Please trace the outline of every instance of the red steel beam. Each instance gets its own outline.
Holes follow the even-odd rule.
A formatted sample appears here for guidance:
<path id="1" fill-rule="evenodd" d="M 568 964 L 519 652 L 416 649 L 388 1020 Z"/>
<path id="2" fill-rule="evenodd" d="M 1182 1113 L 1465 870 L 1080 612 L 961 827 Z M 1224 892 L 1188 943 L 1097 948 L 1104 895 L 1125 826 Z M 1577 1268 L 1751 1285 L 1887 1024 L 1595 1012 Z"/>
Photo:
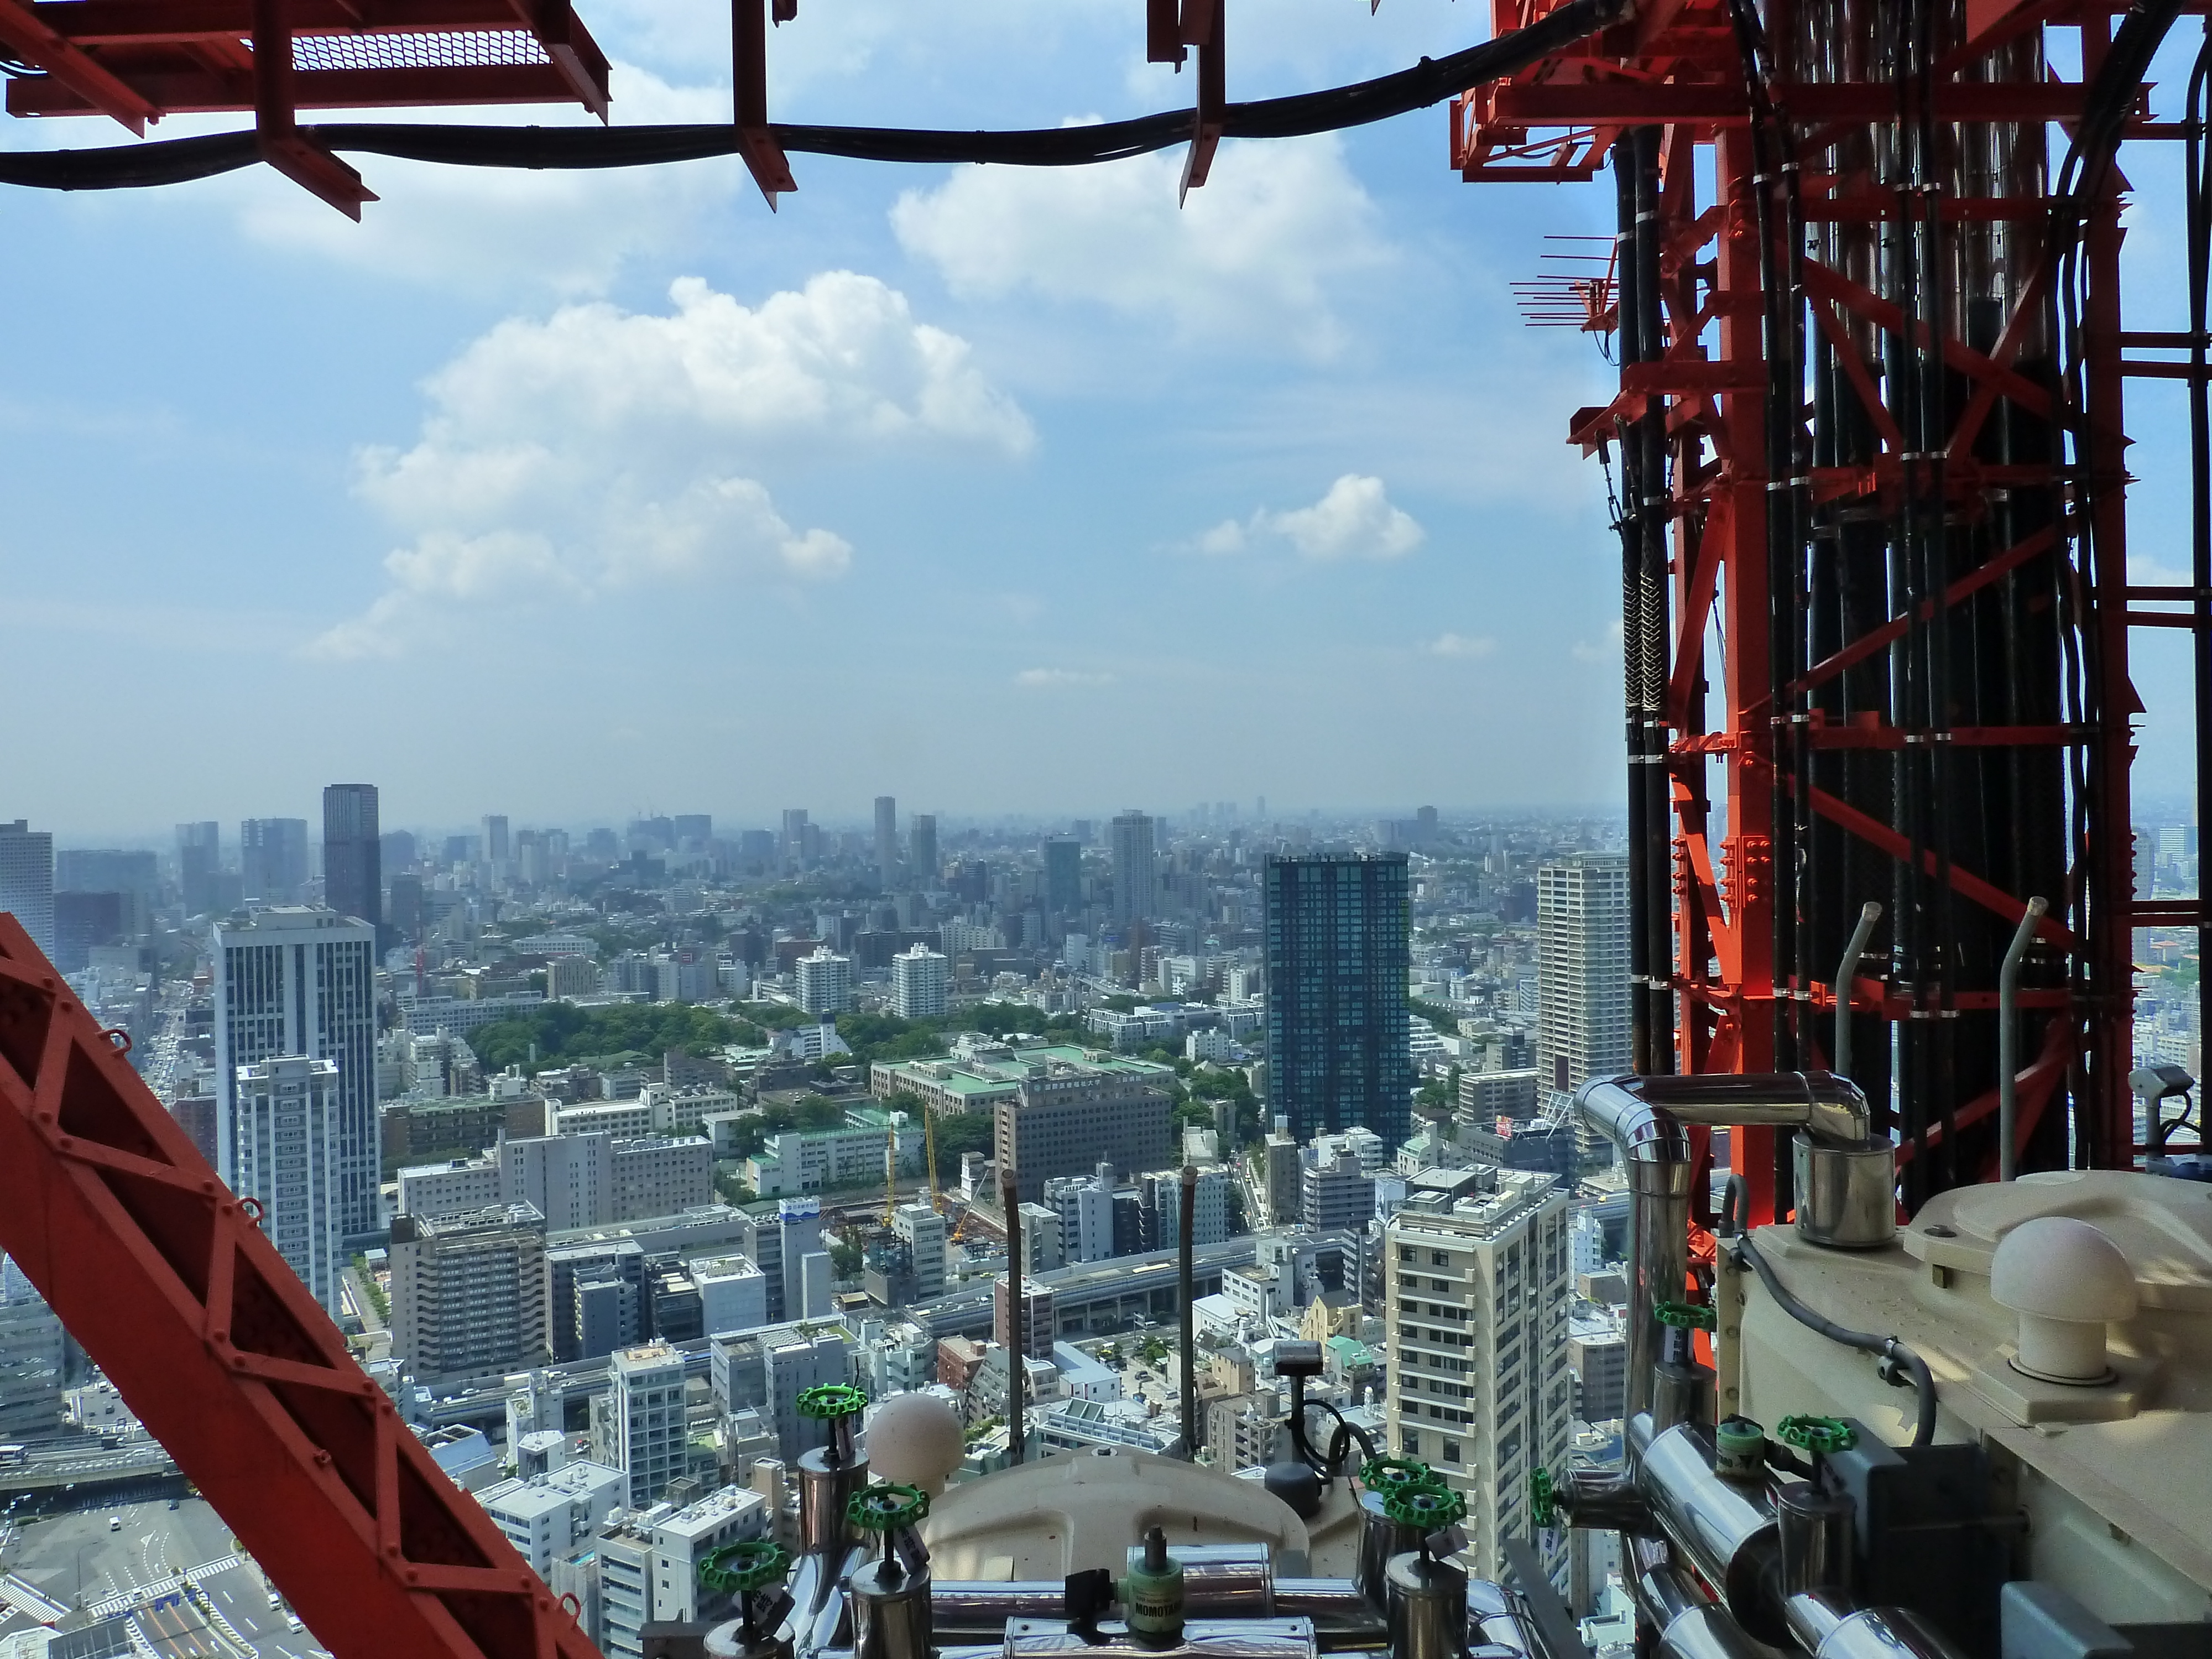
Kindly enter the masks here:
<path id="1" fill-rule="evenodd" d="M 293 108 L 359 108 L 572 102 L 573 88 L 556 65 L 542 64 L 293 71 Z M 256 108 L 251 70 L 221 72 L 204 67 L 187 67 L 180 60 L 175 69 L 132 76 L 166 112 L 238 112 Z M 45 79 L 9 81 L 5 107 L 18 116 L 71 116 L 97 112 L 85 101 Z"/>
<path id="2" fill-rule="evenodd" d="M 63 40 L 82 46 L 127 46 L 202 40 L 237 41 L 252 34 L 252 0 L 40 0 L 22 9 Z M 328 33 L 364 34 L 506 30 L 519 27 L 515 9 L 505 0 L 377 0 L 356 9 L 339 0 L 293 0 L 289 12 L 295 37 Z"/>
<path id="3" fill-rule="evenodd" d="M 25 62 L 39 68 L 84 106 L 82 112 L 107 114 L 143 137 L 146 123 L 158 119 L 161 112 L 156 104 L 99 62 L 18 0 L 0 0 L 0 40 Z M 31 82 L 10 80 L 12 88 Z"/>
<path id="4" fill-rule="evenodd" d="M 767 0 L 732 0 L 733 118 L 739 134 L 742 159 L 771 210 L 775 210 L 778 195 L 797 189 L 787 158 L 769 125 L 766 83 Z"/>
<path id="5" fill-rule="evenodd" d="M 0 1243 L 146 1425 L 337 1659 L 597 1659 L 596 1650 L 482 1509 L 441 1470 L 298 1278 L 11 915 L 0 915 Z"/>

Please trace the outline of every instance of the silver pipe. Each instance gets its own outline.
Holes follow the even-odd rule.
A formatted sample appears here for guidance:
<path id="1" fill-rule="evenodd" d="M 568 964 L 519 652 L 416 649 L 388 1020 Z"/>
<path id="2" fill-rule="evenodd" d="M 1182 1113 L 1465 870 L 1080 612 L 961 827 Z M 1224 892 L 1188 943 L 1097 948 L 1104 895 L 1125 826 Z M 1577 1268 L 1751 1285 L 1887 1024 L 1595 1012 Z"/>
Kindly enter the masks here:
<path id="1" fill-rule="evenodd" d="M 1832 1070 L 1846 1079 L 1851 1075 L 1851 1000 L 1857 967 L 1883 909 L 1880 902 L 1866 902 L 1838 968 L 1834 985 L 1835 1005 L 1834 1036 L 1832 1050 Z"/>
<path id="2" fill-rule="evenodd" d="M 1626 1414 L 1632 1418 L 1650 1409 L 1659 1339 L 1653 1310 L 1660 1301 L 1679 1299 L 1686 1291 L 1690 1190 L 1693 1178 L 1685 1126 L 1802 1127 L 1820 1144 L 1863 1147 L 1870 1139 L 1871 1113 L 1865 1097 L 1849 1079 L 1827 1072 L 1751 1075 L 1678 1075 L 1592 1079 L 1574 1097 L 1577 1114 L 1613 1142 L 1628 1172 L 1630 1199 L 1627 1334 Z"/>
<path id="3" fill-rule="evenodd" d="M 1173 1559 L 1183 1575 L 1183 1605 L 1189 1616 L 1225 1618 L 1265 1618 L 1274 1613 L 1271 1548 L 1262 1541 L 1173 1547 Z M 1145 1551 L 1141 1545 L 1128 1549 L 1128 1565 L 1133 1570 L 1141 1565 Z"/>
<path id="4" fill-rule="evenodd" d="M 1999 1181 L 2010 1182 L 2017 1175 L 2016 1115 L 2017 1109 L 2018 1030 L 2017 1001 L 2020 975 L 2027 949 L 2049 903 L 2042 896 L 2027 899 L 2024 912 L 2002 963 L 1999 987 Z"/>
<path id="5" fill-rule="evenodd" d="M 1752 1638 L 1735 1620 L 1711 1602 L 1687 1577 L 1671 1565 L 1651 1568 L 1637 1581 L 1632 1592 L 1640 1618 L 1658 1633 L 1658 1651 L 1670 1659 L 1763 1659 L 1771 1651 Z"/>
<path id="6" fill-rule="evenodd" d="M 1847 1587 L 1850 1581 L 1856 1510 L 1850 1499 L 1823 1491 L 1808 1481 L 1795 1481 L 1782 1486 L 1775 1493 L 1783 1588 L 1785 1595 L 1817 1589 Z"/>
<path id="7" fill-rule="evenodd" d="M 1356 1580 L 1334 1578 L 1285 1577 L 1273 1582 L 1273 1607 L 1277 1615 L 1304 1617 L 1335 1625 L 1381 1627 L 1374 1607 Z"/>
<path id="8" fill-rule="evenodd" d="M 1632 1476 L 1618 1470 L 1573 1466 L 1556 1475 L 1553 1501 L 1565 1526 L 1650 1534 L 1655 1528 L 1651 1510 Z"/>
<path id="9" fill-rule="evenodd" d="M 1150 1646 L 1122 1629 L 1108 1626 L 1091 1635 L 1075 1632 L 1060 1621 L 1011 1620 L 1000 1651 L 1004 1659 L 1316 1659 L 1317 1644 L 1313 1625 L 1304 1619 L 1188 1620 L 1180 1640 L 1164 1646 Z"/>
<path id="10" fill-rule="evenodd" d="M 940 1631 L 1000 1631 L 1009 1618 L 1051 1618 L 1062 1614 L 1066 1590 L 1062 1581 L 982 1581 L 936 1580 L 932 1583 L 934 1621 Z"/>
<path id="11" fill-rule="evenodd" d="M 1680 1424 L 1650 1442 L 1637 1470 L 1637 1480 L 1661 1528 L 1705 1581 L 1715 1587 L 1729 1613 L 1761 1641 L 1778 1641 L 1784 1633 L 1774 1591 L 1778 1582 L 1780 1547 L 1777 1519 L 1763 1486 L 1725 1480 L 1714 1471 L 1713 1431 L 1701 1423 Z"/>
<path id="12" fill-rule="evenodd" d="M 1790 1597 L 1785 1608 L 1792 1636 L 1818 1659 L 1962 1659 L 1959 1650 L 1935 1627 L 1910 1609 L 1896 1607 L 1856 1607 L 1848 1597 L 1832 1593 L 1812 1592 Z"/>

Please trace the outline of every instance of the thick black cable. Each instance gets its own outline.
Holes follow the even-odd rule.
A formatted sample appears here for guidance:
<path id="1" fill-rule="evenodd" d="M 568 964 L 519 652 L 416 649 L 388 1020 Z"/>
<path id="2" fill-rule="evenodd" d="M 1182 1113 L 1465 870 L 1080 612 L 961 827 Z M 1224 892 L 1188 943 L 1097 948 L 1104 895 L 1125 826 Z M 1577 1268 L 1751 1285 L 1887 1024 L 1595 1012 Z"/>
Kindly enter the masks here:
<path id="1" fill-rule="evenodd" d="M 1239 138 L 1283 138 L 1341 130 L 1407 113 L 1525 69 L 1620 18 L 1628 0 L 1570 0 L 1537 22 L 1469 48 L 1371 80 L 1310 93 L 1226 106 L 1223 135 Z M 302 134 L 333 150 L 448 164 L 539 170 L 599 169 L 713 158 L 738 153 L 739 130 L 725 124 L 560 128 L 383 124 L 326 124 L 302 127 Z M 778 124 L 771 129 L 786 152 L 907 163 L 974 163 L 1041 167 L 1094 165 L 1166 149 L 1191 137 L 1193 112 L 1177 110 L 1116 122 L 1037 130 L 973 131 Z M 245 131 L 100 149 L 0 154 L 0 184 L 66 190 L 147 187 L 204 178 L 249 166 L 260 158 L 256 136 Z"/>
<path id="2" fill-rule="evenodd" d="M 1747 1235 L 1736 1239 L 1732 1246 L 1739 1261 L 1750 1264 L 1765 1290 L 1783 1310 L 1808 1328 L 1837 1343 L 1890 1361 L 1907 1374 L 1917 1394 L 1917 1417 L 1911 1446 L 1932 1444 L 1936 1424 L 1937 1396 L 1930 1371 L 1917 1353 L 1894 1337 L 1882 1337 L 1843 1326 L 1813 1310 L 1788 1291 Z"/>

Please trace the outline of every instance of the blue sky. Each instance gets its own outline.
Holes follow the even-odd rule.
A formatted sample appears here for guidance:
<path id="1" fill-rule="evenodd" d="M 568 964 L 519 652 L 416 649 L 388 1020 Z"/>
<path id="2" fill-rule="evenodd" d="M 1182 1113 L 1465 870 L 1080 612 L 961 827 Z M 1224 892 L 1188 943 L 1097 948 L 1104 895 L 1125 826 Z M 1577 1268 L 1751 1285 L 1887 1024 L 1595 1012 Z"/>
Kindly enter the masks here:
<path id="1" fill-rule="evenodd" d="M 357 157 L 380 201 L 356 227 L 266 169 L 159 192 L 4 198 L 15 318 L 0 397 L 10 505 L 0 522 L 0 644 L 23 717 L 0 723 L 0 806 L 75 836 L 308 809 L 325 781 L 376 780 L 391 823 L 605 818 L 647 804 L 757 823 L 795 803 L 833 817 L 889 791 L 910 811 L 1082 810 L 1263 795 L 1282 806 L 1608 802 L 1619 793 L 1617 565 L 1598 475 L 1561 442 L 1570 410 L 1604 398 L 1606 368 L 1583 337 L 1521 325 L 1507 284 L 1539 271 L 1545 236 L 1609 230 L 1611 186 L 1468 186 L 1449 170 L 1442 107 L 1334 138 L 1225 146 L 1206 187 L 1176 210 L 1177 154 L 1085 170 L 904 168 L 794 156 L 799 189 L 771 216 L 735 161 L 592 175 L 483 173 Z M 771 106 L 787 119 L 982 127 L 1116 117 L 1186 102 L 1190 82 L 1144 62 L 1135 0 L 852 0 L 810 7 L 772 40 Z M 1379 73 L 1480 38 L 1482 10 L 1440 0 L 1283 0 L 1231 17 L 1231 95 L 1268 96 Z M 601 0 L 582 9 L 614 61 L 617 120 L 721 119 L 727 108 L 726 9 Z M 8 145 L 121 142 L 112 125 L 9 122 Z"/>

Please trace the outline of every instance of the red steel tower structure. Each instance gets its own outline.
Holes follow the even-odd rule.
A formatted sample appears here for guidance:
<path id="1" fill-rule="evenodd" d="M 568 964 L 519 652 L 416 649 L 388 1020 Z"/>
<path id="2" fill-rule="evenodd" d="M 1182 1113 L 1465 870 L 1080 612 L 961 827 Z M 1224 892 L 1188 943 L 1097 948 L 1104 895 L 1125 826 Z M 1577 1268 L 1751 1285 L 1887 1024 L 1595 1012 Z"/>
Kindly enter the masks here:
<path id="1" fill-rule="evenodd" d="M 1940 5 L 1863 0 L 1659 0 L 1608 32 L 1454 101 L 1452 161 L 1469 181 L 1586 179 L 1611 167 L 1620 228 L 1607 276 L 1555 290 L 1619 340 L 1620 393 L 1572 416 L 1571 439 L 1617 471 L 1624 607 L 1638 1069 L 1760 1072 L 1832 1065 L 1836 998 L 1846 999 L 1853 1073 L 1901 1140 L 1905 1201 L 1996 1173 L 2000 969 L 2033 896 L 2049 904 L 2025 945 L 2016 1079 L 2021 1168 L 2128 1164 L 2141 1150 L 2130 1094 L 2132 929 L 2201 922 L 2196 901 L 2148 902 L 2135 893 L 2130 812 L 2131 629 L 2182 626 L 2197 635 L 2200 687 L 2208 623 L 2204 539 L 2191 587 L 2134 587 L 2127 577 L 2124 380 L 2137 373 L 2189 379 L 2202 409 L 2203 334 L 2124 332 L 2120 313 L 2121 137 L 2188 136 L 2142 118 L 2142 71 L 2173 15 L 2096 3 Z M 1734 1157 L 1763 1219 L 1789 1188 L 1771 1133 L 1749 1132 Z M 1871 946 L 1846 988 L 1834 981 L 1867 902 L 1882 907 Z M 2053 75 L 2045 42 L 2058 29 L 2079 33 L 2081 80 Z M 1494 0 L 1501 31 L 1541 16 L 1549 0 Z"/>

